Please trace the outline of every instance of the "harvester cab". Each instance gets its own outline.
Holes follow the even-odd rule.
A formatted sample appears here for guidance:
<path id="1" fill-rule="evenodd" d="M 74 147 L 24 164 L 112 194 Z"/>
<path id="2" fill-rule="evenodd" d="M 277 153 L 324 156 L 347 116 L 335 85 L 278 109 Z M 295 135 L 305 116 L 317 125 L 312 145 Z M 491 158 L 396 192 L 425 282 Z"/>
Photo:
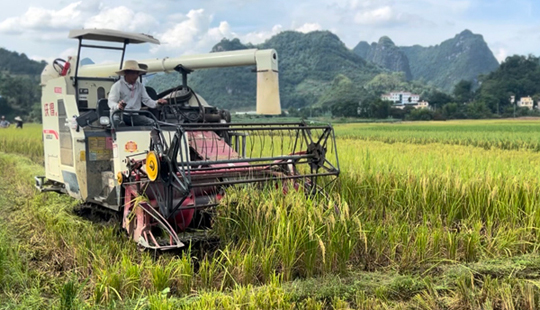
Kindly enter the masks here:
<path id="1" fill-rule="evenodd" d="M 138 60 L 139 66 L 148 73 L 164 72 L 181 76 L 181 84 L 159 93 L 146 86 L 146 91 L 153 100 L 165 99 L 168 103 L 153 109 L 134 111 L 110 110 L 107 99 L 112 86 L 120 78 L 115 72 L 122 69 L 127 45 L 145 43 L 159 44 L 158 40 L 148 35 L 103 29 L 72 30 L 68 36 L 79 41 L 78 54 L 65 60 L 57 59 L 43 70 L 41 81 L 45 175 L 36 177 L 36 186 L 43 191 L 57 191 L 81 200 L 92 208 L 104 208 L 120 213 L 122 220 L 122 226 L 133 240 L 143 247 L 155 249 L 167 249 L 183 247 L 186 240 L 190 240 L 201 227 L 204 210 L 217 206 L 229 187 L 239 184 L 270 183 L 285 193 L 289 190 L 301 190 L 311 195 L 321 191 L 322 187 L 339 175 L 339 165 L 333 128 L 329 125 L 308 125 L 304 122 L 290 123 L 233 123 L 229 111 L 212 106 L 188 85 L 188 76 L 193 70 L 238 66 L 256 66 L 257 83 L 256 108 L 258 114 L 281 114 L 278 75 L 278 60 L 276 51 L 254 49 L 157 59 Z M 118 64 L 80 64 L 81 48 L 115 50 L 122 51 Z M 135 126 L 123 121 L 136 115 L 144 115 L 152 120 L 152 126 Z M 86 43 L 97 40 L 99 45 Z M 328 176 L 331 180 L 318 180 Z"/>

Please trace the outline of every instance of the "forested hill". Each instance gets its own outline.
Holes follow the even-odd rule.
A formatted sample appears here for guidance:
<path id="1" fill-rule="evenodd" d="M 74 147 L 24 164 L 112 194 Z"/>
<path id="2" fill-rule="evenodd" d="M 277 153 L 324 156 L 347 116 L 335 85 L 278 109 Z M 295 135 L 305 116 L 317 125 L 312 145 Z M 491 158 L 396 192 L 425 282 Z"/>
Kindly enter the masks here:
<path id="1" fill-rule="evenodd" d="M 396 90 L 412 91 L 421 95 L 431 92 L 430 88 L 436 87 L 449 93 L 460 80 L 476 81 L 479 75 L 491 72 L 498 67 L 498 63 L 481 36 L 466 30 L 452 38 L 436 46 L 424 47 L 417 45 L 410 47 L 397 47 L 389 37 L 383 37 L 376 43 L 361 42 L 351 51 L 336 35 L 328 31 L 314 31 L 307 34 L 293 31 L 283 32 L 258 45 L 244 44 L 237 39 L 230 40 L 224 39 L 213 47 L 211 52 L 228 51 L 251 48 L 265 49 L 272 48 L 277 50 L 279 57 L 280 91 L 283 109 L 313 107 L 325 109 L 334 103 L 342 101 L 358 102 L 370 98 L 378 98 L 381 93 Z M 241 67 L 235 68 L 201 70 L 190 74 L 189 84 L 213 105 L 230 109 L 254 109 L 256 78 L 252 68 Z M 155 75 L 148 84 L 160 91 L 180 84 L 179 75 Z"/>
<path id="2" fill-rule="evenodd" d="M 40 119 L 40 112 L 39 105 L 41 94 L 39 84 L 40 75 L 47 62 L 43 61 L 39 62 L 29 59 L 25 54 L 21 54 L 0 48 L 0 114 L 5 115 L 8 120 L 12 121 L 15 116 L 19 115 L 27 120 L 36 120 Z"/>
<path id="3" fill-rule="evenodd" d="M 331 90 L 333 80 L 340 75 L 350 79 L 359 89 L 384 70 L 375 65 L 367 62 L 349 50 L 337 36 L 328 31 L 316 31 L 305 34 L 299 32 L 287 31 L 276 35 L 262 44 L 254 46 L 242 44 L 238 39 L 230 40 L 223 39 L 211 51 L 224 51 L 251 48 L 268 49 L 272 48 L 278 51 L 279 59 L 280 90 L 282 107 L 287 109 L 291 107 L 299 108 L 316 104 L 323 95 Z M 224 108 L 237 108 L 255 109 L 256 76 L 251 67 L 239 67 L 234 68 L 199 70 L 189 76 L 189 84 L 204 97 L 210 100 L 212 105 Z M 157 76 L 151 80 L 149 84 L 160 91 L 181 84 L 178 76 L 169 74 Z"/>
<path id="4" fill-rule="evenodd" d="M 361 42 L 353 49 L 356 54 L 381 66 L 393 71 L 402 71 L 409 75 L 409 67 L 412 78 L 434 86 L 448 92 L 461 80 L 476 81 L 479 75 L 488 73 L 498 68 L 498 63 L 481 35 L 475 34 L 468 30 L 464 30 L 453 38 L 445 41 L 438 45 L 427 47 L 417 45 L 406 47 L 396 47 L 389 38 L 383 37 L 377 42 L 370 45 L 366 42 Z"/>
<path id="5" fill-rule="evenodd" d="M 43 61 L 39 62 L 29 59 L 24 53 L 20 54 L 16 52 L 9 51 L 3 48 L 0 48 L 0 71 L 4 72 L 8 72 L 15 75 L 19 75 L 21 74 L 33 76 L 39 76 L 47 63 Z"/>
<path id="6" fill-rule="evenodd" d="M 479 89 L 475 92 L 474 100 L 485 104 L 493 113 L 502 114 L 513 110 L 513 106 L 510 101 L 510 96 L 515 96 L 516 101 L 523 97 L 531 96 L 536 104 L 540 101 L 540 58 L 531 55 L 527 56 L 514 55 L 506 58 L 497 70 L 488 74 L 482 78 L 482 84 Z"/>

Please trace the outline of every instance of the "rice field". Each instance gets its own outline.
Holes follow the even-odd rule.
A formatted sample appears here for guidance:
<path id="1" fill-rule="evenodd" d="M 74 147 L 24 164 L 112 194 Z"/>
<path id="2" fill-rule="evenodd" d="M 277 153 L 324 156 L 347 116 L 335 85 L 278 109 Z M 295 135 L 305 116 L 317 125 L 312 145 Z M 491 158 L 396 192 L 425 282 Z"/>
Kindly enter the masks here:
<path id="1" fill-rule="evenodd" d="M 43 152 L 42 129 L 40 124 L 25 124 L 23 129 L 16 129 L 14 125 L 7 128 L 0 128 L 0 150 L 4 152 L 21 155 L 29 158 L 37 162 L 43 162 Z"/>
<path id="2" fill-rule="evenodd" d="M 483 121 L 473 120 L 464 120 L 460 121 L 425 122 L 362 124 L 341 124 L 335 127 L 339 136 L 344 137 L 369 141 L 379 141 L 387 143 L 395 143 L 400 142 L 416 144 L 422 144 L 437 143 L 480 147 L 486 149 L 519 150 L 527 150 L 540 151 L 540 141 L 538 137 L 538 120 L 521 120 L 517 121 L 499 120 L 487 120 Z"/>
<path id="3" fill-rule="evenodd" d="M 67 309 L 351 309 L 536 309 L 540 307 L 540 170 L 540 121 L 492 121 L 465 121 L 386 124 L 341 124 L 335 126 L 342 173 L 338 181 L 328 188 L 330 200 L 310 199 L 295 191 L 283 196 L 281 191 L 273 189 L 262 190 L 246 187 L 231 190 L 217 210 L 213 231 L 221 241 L 214 247 L 193 247 L 179 253 L 161 254 L 139 251 L 113 223 L 93 223 L 73 213 L 78 201 L 53 193 L 38 194 L 32 187 L 34 175 L 41 173 L 41 128 L 37 125 L 27 126 L 22 132 L 12 128 L 0 131 L 0 309 L 54 308 Z"/>

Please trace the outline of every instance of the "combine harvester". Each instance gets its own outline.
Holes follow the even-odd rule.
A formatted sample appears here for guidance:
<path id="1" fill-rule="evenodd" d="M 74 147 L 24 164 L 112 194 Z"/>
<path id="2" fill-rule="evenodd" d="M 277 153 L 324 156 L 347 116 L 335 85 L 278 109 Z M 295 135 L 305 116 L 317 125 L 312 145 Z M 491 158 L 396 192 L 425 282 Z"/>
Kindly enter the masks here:
<path id="1" fill-rule="evenodd" d="M 167 100 L 167 104 L 151 109 L 134 112 L 118 110 L 111 113 L 106 99 L 112 85 L 119 79 L 115 72 L 122 68 L 127 45 L 145 43 L 160 44 L 158 40 L 148 35 L 103 29 L 72 30 L 68 36 L 79 41 L 77 55 L 64 60 L 58 58 L 44 69 L 41 79 L 45 176 L 36 176 L 36 186 L 41 190 L 65 193 L 96 209 L 106 208 L 120 214 L 123 227 L 132 239 L 145 248 L 164 249 L 182 248 L 200 230 L 209 226 L 204 210 L 217 206 L 227 188 L 238 184 L 273 183 L 276 188 L 302 190 L 309 194 L 315 194 L 321 190 L 320 177 L 336 178 L 340 172 L 333 128 L 329 125 L 311 126 L 304 123 L 231 123 L 229 112 L 209 105 L 205 100 L 188 86 L 188 74 L 194 70 L 238 66 L 256 66 L 257 90 L 256 110 L 258 114 L 281 114 L 276 51 L 255 49 L 139 61 L 140 67 L 150 73 L 163 72 L 181 75 L 182 84 L 158 94 L 147 86 L 148 95 L 155 100 L 162 98 Z M 122 51 L 120 61 L 113 65 L 79 65 L 82 48 L 114 50 Z M 130 116 L 137 113 L 155 119 L 155 126 L 128 126 L 124 123 L 113 122 L 113 117 L 122 114 Z M 86 43 L 99 40 L 99 45 Z"/>

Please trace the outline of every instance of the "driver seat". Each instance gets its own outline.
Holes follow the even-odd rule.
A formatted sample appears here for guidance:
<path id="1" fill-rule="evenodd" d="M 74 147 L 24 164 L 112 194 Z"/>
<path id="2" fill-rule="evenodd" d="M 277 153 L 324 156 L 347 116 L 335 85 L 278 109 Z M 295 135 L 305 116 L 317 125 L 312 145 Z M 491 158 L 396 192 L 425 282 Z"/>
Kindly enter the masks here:
<path id="1" fill-rule="evenodd" d="M 152 100 L 156 100 L 158 99 L 158 95 L 155 89 L 149 86 L 145 86 L 146 91 L 148 95 Z"/>
<path id="2" fill-rule="evenodd" d="M 104 98 L 98 100 L 97 109 L 96 111 L 98 115 L 98 117 L 106 116 L 110 117 L 110 109 L 108 105 L 108 99 Z"/>

